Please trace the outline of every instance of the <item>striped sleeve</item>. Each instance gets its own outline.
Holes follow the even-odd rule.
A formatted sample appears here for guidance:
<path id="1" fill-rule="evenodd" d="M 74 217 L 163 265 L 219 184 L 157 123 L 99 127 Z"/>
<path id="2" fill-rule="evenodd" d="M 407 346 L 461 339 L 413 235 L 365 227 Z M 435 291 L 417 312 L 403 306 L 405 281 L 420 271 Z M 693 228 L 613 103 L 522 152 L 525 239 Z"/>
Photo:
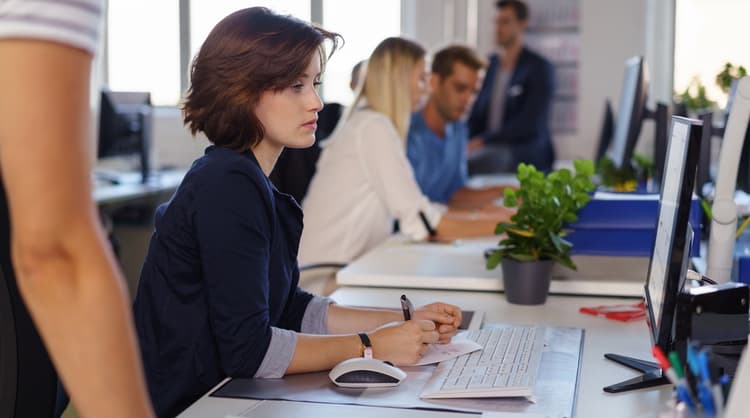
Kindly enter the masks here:
<path id="1" fill-rule="evenodd" d="M 103 0 L 0 0 L 0 38 L 27 39 L 36 39 L 57 42 L 79 48 L 94 54 L 97 48 L 101 21 L 103 14 Z"/>

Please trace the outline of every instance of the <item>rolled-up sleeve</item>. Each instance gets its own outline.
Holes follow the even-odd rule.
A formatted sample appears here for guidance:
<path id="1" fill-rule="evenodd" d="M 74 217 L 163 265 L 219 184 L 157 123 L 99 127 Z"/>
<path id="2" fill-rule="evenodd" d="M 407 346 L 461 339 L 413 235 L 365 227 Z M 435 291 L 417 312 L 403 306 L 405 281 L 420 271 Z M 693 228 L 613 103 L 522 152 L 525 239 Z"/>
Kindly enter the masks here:
<path id="1" fill-rule="evenodd" d="M 272 334 L 270 343 L 265 355 L 254 377 L 259 378 L 278 378 L 283 377 L 290 364 L 296 349 L 297 341 L 297 334 L 293 331 L 280 328 L 272 327 Z M 301 332 L 308 334 L 327 334 L 328 309 L 329 305 L 335 303 L 332 299 L 314 296 L 307 305 L 301 323 Z"/>
<path id="2" fill-rule="evenodd" d="M 328 321 L 328 311 L 329 305 L 335 303 L 332 299 L 316 296 L 314 296 L 307 306 L 302 320 L 301 331 L 302 333 L 313 334 L 328 334 L 328 329 L 327 325 Z"/>
<path id="3" fill-rule="evenodd" d="M 194 223 L 200 246 L 200 253 L 206 289 L 209 318 L 215 339 L 221 368 L 226 375 L 234 377 L 254 377 L 272 344 L 289 346 L 291 341 L 296 341 L 289 333 L 273 331 L 270 322 L 268 300 L 269 288 L 268 284 L 271 234 L 271 208 L 258 203 L 265 191 L 244 172 L 240 169 L 230 171 L 226 176 L 217 176 L 217 180 L 207 184 L 197 193 Z"/>
<path id="4" fill-rule="evenodd" d="M 273 327 L 271 328 L 272 334 L 271 339 L 265 355 L 254 377 L 259 378 L 279 378 L 283 377 L 290 364 L 296 349 L 297 341 L 297 335 L 294 331 Z"/>

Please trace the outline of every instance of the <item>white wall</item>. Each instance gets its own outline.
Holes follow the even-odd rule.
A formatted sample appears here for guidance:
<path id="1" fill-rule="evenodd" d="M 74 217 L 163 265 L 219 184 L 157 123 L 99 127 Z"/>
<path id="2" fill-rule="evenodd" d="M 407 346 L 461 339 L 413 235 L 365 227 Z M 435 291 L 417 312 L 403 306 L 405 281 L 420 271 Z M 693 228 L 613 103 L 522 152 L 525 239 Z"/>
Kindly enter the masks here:
<path id="1" fill-rule="evenodd" d="M 610 97 L 616 113 L 624 72 L 624 60 L 635 55 L 646 55 L 646 0 L 581 0 L 581 55 L 580 60 L 578 133 L 574 136 L 557 142 L 560 158 L 567 159 L 581 157 L 592 158 L 597 144 L 605 99 Z M 642 152 L 651 154 L 653 130 L 652 123 L 648 123 L 644 126 L 638 149 Z"/>
<path id="2" fill-rule="evenodd" d="M 193 138 L 187 128 L 183 126 L 181 111 L 176 108 L 161 107 L 156 109 L 154 124 L 154 142 L 153 155 L 155 167 L 166 166 L 188 167 L 194 159 L 202 155 L 206 147 L 210 144 L 202 134 Z"/>

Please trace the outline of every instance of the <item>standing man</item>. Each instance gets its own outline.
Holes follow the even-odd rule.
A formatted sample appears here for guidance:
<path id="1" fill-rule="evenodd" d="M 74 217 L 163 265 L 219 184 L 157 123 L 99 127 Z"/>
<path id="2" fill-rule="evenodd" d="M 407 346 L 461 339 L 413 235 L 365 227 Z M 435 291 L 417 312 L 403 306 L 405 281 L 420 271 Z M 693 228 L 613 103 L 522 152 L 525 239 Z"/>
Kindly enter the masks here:
<path id="1" fill-rule="evenodd" d="M 555 157 L 549 125 L 551 103 L 554 93 L 554 68 L 546 59 L 524 46 L 524 33 L 527 28 L 529 14 L 527 5 L 522 0 L 498 0 L 497 4 L 495 40 L 499 49 L 497 53 L 491 55 L 486 77 L 469 118 L 469 127 L 472 138 L 469 145 L 470 158 L 469 169 L 470 173 L 505 172 L 514 171 L 520 162 L 532 164 L 538 169 L 546 171 L 551 170 Z"/>
<path id="2" fill-rule="evenodd" d="M 471 48 L 456 45 L 444 48 L 435 54 L 432 64 L 429 85 L 430 94 L 424 107 L 412 115 L 407 140 L 407 155 L 421 190 L 431 201 L 450 204 L 455 207 L 480 207 L 500 197 L 502 189 L 498 187 L 485 189 L 469 189 L 464 187 L 468 177 L 467 166 L 467 148 L 469 133 L 467 125 L 461 118 L 467 113 L 471 100 L 476 93 L 479 83 L 479 73 L 485 66 L 484 62 Z"/>

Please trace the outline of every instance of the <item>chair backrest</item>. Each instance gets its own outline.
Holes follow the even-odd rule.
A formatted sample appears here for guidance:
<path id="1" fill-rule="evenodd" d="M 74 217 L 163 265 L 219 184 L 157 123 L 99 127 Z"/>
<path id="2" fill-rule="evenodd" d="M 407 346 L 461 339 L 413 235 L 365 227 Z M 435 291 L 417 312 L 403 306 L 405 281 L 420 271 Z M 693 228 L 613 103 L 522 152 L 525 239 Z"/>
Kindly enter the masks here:
<path id="1" fill-rule="evenodd" d="M 10 253 L 10 227 L 5 190 L 0 186 L 0 417 L 7 418 L 44 417 L 53 417 L 55 412 L 57 389 L 57 376 L 45 348 L 31 319 L 17 288 Z"/>
<path id="2" fill-rule="evenodd" d="M 304 149 L 294 149 L 288 148 L 283 151 L 269 177 L 279 191 L 292 195 L 300 204 L 305 196 L 311 180 L 315 172 L 316 164 L 321 152 L 319 142 L 329 136 L 333 131 L 341 116 L 343 107 L 337 103 L 327 103 L 318 114 L 318 127 L 315 133 L 315 142 L 311 147 Z"/>

